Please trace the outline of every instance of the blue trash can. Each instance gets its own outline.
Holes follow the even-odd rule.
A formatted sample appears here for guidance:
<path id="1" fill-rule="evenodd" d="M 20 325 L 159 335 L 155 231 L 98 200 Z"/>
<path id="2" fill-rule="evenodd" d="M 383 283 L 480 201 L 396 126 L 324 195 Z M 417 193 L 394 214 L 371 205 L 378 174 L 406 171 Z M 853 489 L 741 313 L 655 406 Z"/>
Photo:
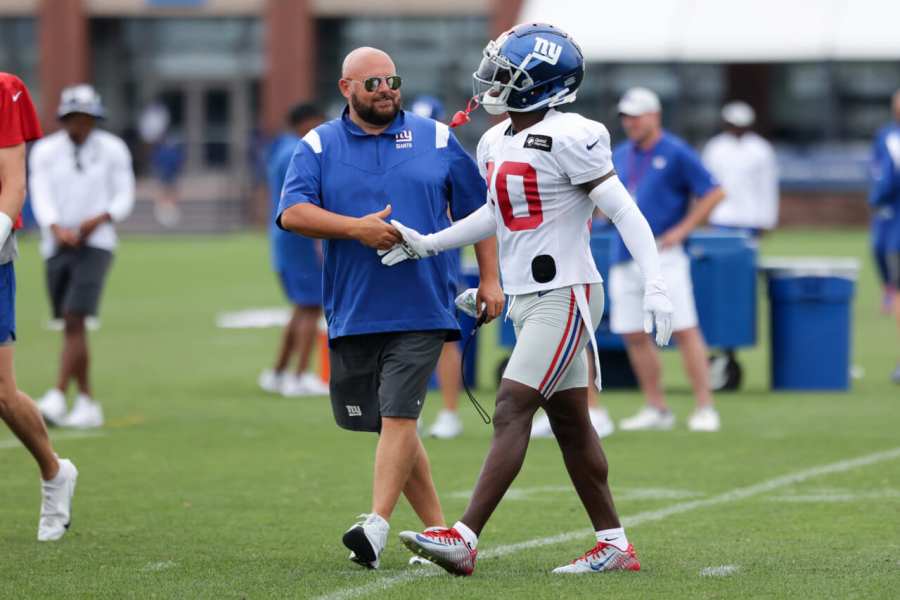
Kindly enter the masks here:
<path id="1" fill-rule="evenodd" d="M 768 291 L 770 302 L 771 353 L 771 388 L 779 390 L 848 390 L 850 386 L 850 370 L 852 319 L 850 315 L 859 263 L 852 259 L 771 259 L 763 262 L 763 268 L 768 276 Z"/>
<path id="2" fill-rule="evenodd" d="M 691 260 L 691 275 L 699 324 L 709 347 L 731 350 L 755 345 L 757 332 L 756 321 L 756 271 L 757 253 L 754 239 L 746 234 L 738 232 L 700 231 L 691 235 L 686 244 L 686 250 Z"/>

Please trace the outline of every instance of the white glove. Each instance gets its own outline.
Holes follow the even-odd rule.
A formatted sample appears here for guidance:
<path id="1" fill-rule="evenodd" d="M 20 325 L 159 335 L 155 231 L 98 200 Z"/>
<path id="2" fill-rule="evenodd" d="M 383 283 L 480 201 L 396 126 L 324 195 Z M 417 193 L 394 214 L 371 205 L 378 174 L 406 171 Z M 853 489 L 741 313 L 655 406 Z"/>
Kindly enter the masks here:
<path id="1" fill-rule="evenodd" d="M 387 250 L 378 251 L 382 263 L 387 266 L 392 266 L 409 259 L 417 260 L 426 257 L 435 255 L 439 252 L 435 247 L 432 234 L 423 235 L 411 228 L 405 226 L 397 220 L 392 220 L 391 224 L 400 232 L 404 241 Z"/>
<path id="2" fill-rule="evenodd" d="M 478 288 L 469 288 L 457 296 L 455 300 L 455 304 L 459 310 L 473 318 L 478 318 L 478 310 L 476 305 Z M 482 311 L 486 309 L 486 304 L 482 302 Z"/>
<path id="3" fill-rule="evenodd" d="M 674 308 L 667 294 L 667 287 L 661 277 L 645 282 L 645 290 L 643 303 L 644 315 L 644 332 L 652 334 L 655 325 L 656 333 L 655 340 L 657 345 L 661 347 L 667 345 L 672 333 L 672 319 Z"/>

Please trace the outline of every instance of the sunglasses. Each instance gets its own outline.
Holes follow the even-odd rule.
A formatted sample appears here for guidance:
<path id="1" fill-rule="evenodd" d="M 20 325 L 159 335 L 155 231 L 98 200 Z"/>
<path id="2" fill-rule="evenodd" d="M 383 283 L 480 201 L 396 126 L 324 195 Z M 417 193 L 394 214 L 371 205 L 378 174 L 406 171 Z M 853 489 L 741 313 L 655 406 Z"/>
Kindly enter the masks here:
<path id="1" fill-rule="evenodd" d="M 383 80 L 389 89 L 394 90 L 400 89 L 402 82 L 400 75 L 393 75 L 391 76 L 381 77 L 377 76 L 369 77 L 362 81 L 364 88 L 367 92 L 375 92 L 380 86 Z M 361 81 L 348 78 L 344 78 L 348 81 Z"/>

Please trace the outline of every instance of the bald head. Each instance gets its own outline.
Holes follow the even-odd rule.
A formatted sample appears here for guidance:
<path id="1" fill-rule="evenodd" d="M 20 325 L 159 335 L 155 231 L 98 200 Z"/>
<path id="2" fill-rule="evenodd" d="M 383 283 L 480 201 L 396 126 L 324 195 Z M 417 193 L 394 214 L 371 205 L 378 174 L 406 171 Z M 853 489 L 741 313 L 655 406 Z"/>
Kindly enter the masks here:
<path id="1" fill-rule="evenodd" d="M 345 58 L 342 65 L 342 77 L 338 84 L 342 94 L 348 101 L 351 119 L 369 133 L 378 133 L 389 125 L 400 111 L 401 104 L 400 79 L 397 75 L 395 66 L 389 55 L 383 51 L 372 47 L 360 47 L 349 53 Z"/>
<path id="2" fill-rule="evenodd" d="M 372 76 L 382 76 L 396 74 L 396 68 L 389 55 L 383 51 L 372 47 L 361 47 L 353 50 L 346 56 L 342 64 L 342 78 L 359 79 Z"/>

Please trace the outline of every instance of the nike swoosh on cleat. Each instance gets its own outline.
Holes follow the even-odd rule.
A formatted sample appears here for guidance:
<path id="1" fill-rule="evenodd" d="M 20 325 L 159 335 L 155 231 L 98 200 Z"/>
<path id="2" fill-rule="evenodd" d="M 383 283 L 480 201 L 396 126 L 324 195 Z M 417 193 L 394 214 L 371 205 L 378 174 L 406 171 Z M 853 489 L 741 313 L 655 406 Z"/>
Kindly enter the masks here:
<path id="1" fill-rule="evenodd" d="M 418 534 L 416 536 L 416 540 L 419 542 L 426 543 L 434 545 L 443 545 L 445 544 L 440 544 L 430 539 L 425 537 Z"/>
<path id="2" fill-rule="evenodd" d="M 593 142 L 593 143 L 586 145 L 587 150 L 589 151 L 593 149 L 599 141 L 599 137 L 598 139 Z"/>
<path id="3" fill-rule="evenodd" d="M 608 557 L 603 561 L 597 564 L 596 566 L 592 564 L 589 564 L 591 570 L 596 571 L 600 571 L 615 555 L 613 554 Z"/>

